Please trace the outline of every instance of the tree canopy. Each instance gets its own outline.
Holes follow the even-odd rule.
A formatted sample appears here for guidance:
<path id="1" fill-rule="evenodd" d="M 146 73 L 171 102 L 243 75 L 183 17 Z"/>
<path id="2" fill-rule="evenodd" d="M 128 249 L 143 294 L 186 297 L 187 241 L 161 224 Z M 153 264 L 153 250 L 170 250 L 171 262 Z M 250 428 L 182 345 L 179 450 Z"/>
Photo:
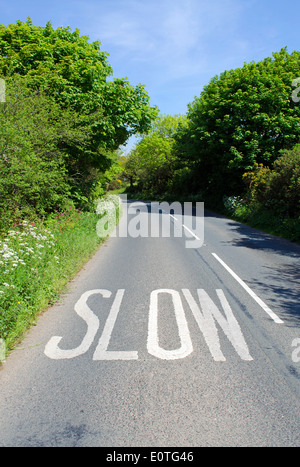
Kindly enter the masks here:
<path id="1" fill-rule="evenodd" d="M 49 21 L 45 27 L 33 25 L 29 17 L 26 22 L 18 21 L 7 26 L 0 25 L 0 78 L 5 80 L 6 84 L 9 109 L 13 105 L 16 111 L 20 113 L 19 120 L 26 126 L 22 109 L 25 105 L 28 112 L 28 123 L 35 122 L 34 109 L 37 105 L 37 116 L 41 111 L 40 102 L 45 102 L 53 118 L 48 118 L 44 129 L 38 124 L 35 131 L 33 124 L 26 135 L 22 133 L 28 144 L 33 142 L 34 147 L 31 152 L 32 164 L 35 157 L 44 158 L 43 151 L 39 150 L 37 131 L 44 136 L 39 135 L 47 154 L 48 141 L 57 146 L 56 151 L 52 151 L 52 159 L 58 158 L 66 174 L 73 198 L 82 201 L 89 198 L 94 190 L 93 197 L 104 191 L 99 185 L 99 180 L 104 180 L 103 175 L 115 162 L 114 152 L 134 134 L 147 133 L 151 127 L 151 123 L 157 114 L 157 108 L 150 105 L 150 98 L 142 83 L 132 87 L 127 78 L 112 78 L 113 71 L 108 61 L 108 53 L 101 51 L 99 41 L 90 42 L 88 36 L 81 36 L 79 29 L 72 30 L 68 27 L 53 28 Z M 17 131 L 4 104 L 1 124 L 10 121 L 12 133 Z M 23 107 L 15 102 L 13 95 L 14 91 L 25 99 Z M 57 134 L 61 137 L 53 142 L 53 131 L 56 127 L 60 129 Z M 15 158 L 21 157 L 21 152 L 10 146 Z M 49 167 L 54 163 L 47 155 Z M 69 115 L 69 125 L 66 124 L 66 115 Z M 8 133 L 3 130 L 3 141 Z M 29 99 L 31 94 L 35 99 Z"/>
<path id="2" fill-rule="evenodd" d="M 79 28 L 73 31 L 68 27 L 53 28 L 50 21 L 43 27 L 33 25 L 29 17 L 26 22 L 18 21 L 7 26 L 0 25 L 0 76 L 7 78 L 16 74 L 27 77 L 27 83 L 33 88 L 42 90 L 51 95 L 64 107 L 68 106 L 77 111 L 88 113 L 91 117 L 94 136 L 91 148 L 94 152 L 100 144 L 102 148 L 115 149 L 126 142 L 131 135 L 148 131 L 152 120 L 157 112 L 155 107 L 151 107 L 149 97 L 143 84 L 132 86 L 126 78 L 107 79 L 112 76 L 113 71 L 108 61 L 108 53 L 101 51 L 99 41 L 89 42 L 89 36 L 80 36 Z"/>
<path id="3" fill-rule="evenodd" d="M 226 71 L 212 79 L 204 89 L 200 97 L 196 97 L 192 103 L 188 105 L 188 126 L 177 134 L 177 154 L 183 164 L 193 167 L 194 175 L 198 180 L 198 187 L 214 192 L 214 190 L 232 193 L 239 192 L 242 188 L 242 174 L 253 167 L 255 163 L 272 164 L 282 149 L 290 149 L 300 140 L 300 106 L 292 98 L 292 82 L 300 74 L 300 52 L 288 53 L 285 48 L 271 57 L 257 63 L 252 62 L 234 70 Z"/>
<path id="4" fill-rule="evenodd" d="M 180 125 L 184 125 L 186 120 L 185 116 L 177 115 L 159 115 L 157 119 L 153 122 L 151 130 L 148 135 L 144 135 L 131 153 L 127 162 L 125 170 L 125 175 L 131 182 L 131 184 L 135 183 L 137 188 L 144 191 L 148 191 L 149 195 L 154 194 L 161 194 L 168 190 L 169 186 L 173 179 L 176 166 L 176 157 L 174 153 L 174 137 Z"/>

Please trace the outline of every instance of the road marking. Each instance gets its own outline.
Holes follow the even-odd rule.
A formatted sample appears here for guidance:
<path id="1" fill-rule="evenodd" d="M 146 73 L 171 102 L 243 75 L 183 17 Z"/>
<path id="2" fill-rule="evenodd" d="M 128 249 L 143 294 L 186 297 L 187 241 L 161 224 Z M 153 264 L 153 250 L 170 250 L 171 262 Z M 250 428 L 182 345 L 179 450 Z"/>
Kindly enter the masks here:
<path id="1" fill-rule="evenodd" d="M 89 297 L 95 294 L 99 294 L 106 298 L 110 298 L 112 292 L 105 290 L 98 289 L 85 292 L 75 304 L 74 308 L 78 316 L 79 316 L 87 323 L 87 332 L 81 344 L 77 348 L 68 350 L 60 349 L 57 344 L 63 339 L 59 336 L 53 336 L 47 344 L 44 351 L 46 356 L 52 359 L 72 359 L 85 353 L 90 347 L 93 342 L 99 327 L 99 320 L 98 318 L 87 305 L 87 301 Z"/>
<path id="2" fill-rule="evenodd" d="M 185 224 L 181 223 L 182 227 L 186 230 L 199 242 L 201 242 L 196 246 L 193 247 L 196 248 L 200 248 L 202 246 L 206 246 L 203 242 L 203 240 L 200 240 L 200 239 L 193 231 L 188 228 Z M 168 215 L 178 222 L 180 222 L 176 217 L 170 214 Z"/>
<path id="3" fill-rule="evenodd" d="M 200 241 L 199 237 L 194 234 L 194 232 L 193 232 L 186 226 L 182 223 L 182 227 L 188 231 L 196 240 Z M 179 220 L 174 216 L 170 214 L 168 215 L 174 219 L 179 222 Z M 164 210 L 163 212 L 165 212 Z"/>
<path id="4" fill-rule="evenodd" d="M 221 350 L 220 342 L 217 328 L 215 322 L 217 322 L 227 337 L 242 360 L 248 361 L 252 361 L 253 359 L 250 354 L 245 340 L 240 327 L 222 290 L 220 289 L 216 291 L 220 301 L 226 317 L 221 312 L 206 292 L 202 289 L 197 290 L 200 307 L 199 306 L 188 289 L 182 289 L 182 291 L 208 346 L 212 356 L 215 361 L 227 361 Z"/>
<path id="5" fill-rule="evenodd" d="M 236 280 L 248 293 L 263 309 L 274 321 L 275 323 L 279 324 L 283 324 L 284 322 L 265 304 L 252 290 L 228 265 L 227 265 L 217 254 L 213 253 L 212 254 L 220 263 Z"/>
<path id="6" fill-rule="evenodd" d="M 150 354 L 160 359 L 167 360 L 183 359 L 193 352 L 193 346 L 180 292 L 172 289 L 158 289 L 151 292 L 150 298 L 147 343 L 147 349 Z M 223 313 L 203 289 L 197 289 L 199 304 L 188 289 L 181 290 L 193 314 L 206 343 L 215 361 L 222 361 L 226 360 L 221 350 L 218 329 L 216 324 L 218 324 L 242 360 L 253 360 L 251 356 L 239 325 L 222 290 L 215 290 L 223 309 Z M 112 292 L 102 289 L 95 289 L 84 293 L 76 303 L 74 309 L 78 316 L 82 318 L 87 326 L 86 334 L 78 347 L 71 349 L 61 349 L 58 345 L 63 337 L 53 336 L 45 346 L 44 352 L 47 357 L 54 360 L 75 358 L 82 355 L 88 351 L 93 343 L 100 324 L 97 314 L 101 311 L 101 307 L 95 312 L 90 309 L 87 302 L 90 297 L 95 294 L 101 295 L 105 299 L 111 298 Z M 125 289 L 118 289 L 93 356 L 93 361 L 106 360 L 139 360 L 138 351 L 107 351 L 113 333 L 124 296 Z M 169 350 L 162 348 L 159 342 L 158 316 L 163 310 L 159 304 L 159 294 L 168 294 L 172 300 L 172 310 L 175 315 L 180 344 L 178 348 Z"/>
<path id="7" fill-rule="evenodd" d="M 182 223 L 183 228 L 185 228 L 196 240 L 200 241 L 199 237 L 194 234 L 190 229 L 183 224 Z"/>
<path id="8" fill-rule="evenodd" d="M 93 356 L 93 360 L 138 360 L 138 351 L 109 351 L 107 350 L 111 337 L 112 332 L 119 312 L 121 303 L 124 295 L 125 289 L 120 289 L 117 293 L 104 327 L 102 334 L 97 347 L 95 351 Z"/>
<path id="9" fill-rule="evenodd" d="M 191 340 L 187 322 L 181 300 L 179 292 L 169 289 L 159 289 L 151 292 L 150 299 L 148 330 L 147 349 L 150 354 L 161 359 L 170 360 L 178 359 L 187 357 L 193 350 L 193 346 Z M 159 344 L 158 331 L 158 295 L 163 293 L 172 295 L 173 304 L 181 345 L 178 349 L 170 350 L 163 349 Z"/>

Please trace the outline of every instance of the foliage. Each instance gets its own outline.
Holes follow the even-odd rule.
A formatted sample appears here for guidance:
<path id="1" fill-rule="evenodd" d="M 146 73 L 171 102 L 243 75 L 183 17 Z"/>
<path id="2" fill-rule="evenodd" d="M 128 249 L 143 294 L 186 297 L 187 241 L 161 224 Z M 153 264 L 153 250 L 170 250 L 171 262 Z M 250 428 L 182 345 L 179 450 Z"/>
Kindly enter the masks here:
<path id="1" fill-rule="evenodd" d="M 255 204 L 246 199 L 231 199 L 234 197 L 224 198 L 225 214 L 238 221 L 272 234 L 300 243 L 300 216 L 291 217 L 277 214 L 271 209 L 263 204 Z"/>
<path id="2" fill-rule="evenodd" d="M 130 180 L 132 185 L 135 183 L 137 189 L 142 189 L 144 193 L 148 193 L 152 195 L 163 193 L 170 188 L 170 184 L 172 183 L 176 166 L 176 158 L 173 151 L 174 141 L 174 136 L 179 125 L 183 125 L 185 121 L 185 116 L 174 116 L 167 115 L 163 116 L 159 116 L 153 124 L 151 132 L 140 140 L 130 155 L 125 167 L 125 177 Z"/>
<path id="3" fill-rule="evenodd" d="M 50 304 L 56 300 L 68 282 L 79 270 L 95 251 L 101 241 L 97 234 L 96 227 L 100 217 L 94 212 L 81 212 L 71 206 L 67 209 L 55 212 L 44 222 L 39 221 L 35 223 L 24 221 L 17 223 L 0 242 L 0 341 L 5 340 L 7 351 L 11 348 L 15 341 L 35 320 L 37 315 Z"/>
<path id="4" fill-rule="evenodd" d="M 204 89 L 200 97 L 195 99 L 188 107 L 188 126 L 180 129 L 176 137 L 176 151 L 183 165 L 191 167 L 198 182 L 198 187 L 210 192 L 239 194 L 243 190 L 242 175 L 246 170 L 251 170 L 255 163 L 271 164 L 277 157 L 279 150 L 290 149 L 300 140 L 300 106 L 291 99 L 293 89 L 292 82 L 299 74 L 300 70 L 299 64 L 300 52 L 288 53 L 285 48 L 278 53 L 274 53 L 273 56 L 257 63 L 252 62 L 234 70 L 226 71 L 219 76 L 214 77 Z"/>
<path id="5" fill-rule="evenodd" d="M 101 103 L 103 110 L 103 115 L 92 126 L 102 132 L 98 141 L 98 143 L 107 148 L 116 150 L 128 140 L 128 138 L 136 134 L 140 134 L 147 133 L 151 128 L 151 124 L 158 114 L 158 108 L 150 106 L 150 100 L 143 84 L 139 84 L 134 87 L 130 85 L 127 79 L 118 79 L 107 82 L 103 90 L 103 95 Z"/>
<path id="6" fill-rule="evenodd" d="M 272 169 L 265 167 L 261 164 L 256 164 L 253 171 L 244 174 L 244 179 L 249 187 L 249 191 L 248 195 L 251 202 L 262 204 L 278 215 L 283 215 L 291 217 L 300 216 L 300 145 L 296 145 L 292 150 L 286 151 L 282 156 L 275 160 Z"/>
<path id="7" fill-rule="evenodd" d="M 4 341 L 8 348 L 34 320 L 37 314 L 56 298 L 61 289 L 74 275 L 95 250 L 100 241 L 96 228 L 99 221 L 99 214 L 92 212 L 79 212 L 73 205 L 93 207 L 91 200 L 104 194 L 109 184 L 121 173 L 124 162 L 117 150 L 132 134 L 147 133 L 157 113 L 156 107 L 150 106 L 149 97 L 143 85 L 131 86 L 127 79 L 107 79 L 113 74 L 107 59 L 108 54 L 100 50 L 100 42 L 89 43 L 88 36 L 81 36 L 77 28 L 73 33 L 69 27 L 53 29 L 50 22 L 44 27 L 35 27 L 29 18 L 25 23 L 21 22 L 6 26 L 0 25 L 0 79 L 5 78 L 6 90 L 6 101 L 0 104 L 0 347 Z M 119 204 L 115 215 L 120 216 Z"/>
<path id="8" fill-rule="evenodd" d="M 51 255 L 55 249 L 55 244 L 52 233 L 44 228 L 37 229 L 35 225 L 30 225 L 26 220 L 21 225 L 14 229 L 8 232 L 7 238 L 0 242 L 0 251 L 1 255 L 0 266 L 0 335 L 3 339 L 7 338 L 10 329 L 17 323 L 19 311 L 23 308 L 25 303 L 29 303 L 32 299 L 33 295 L 32 285 L 36 283 L 38 277 L 44 270 L 45 266 L 48 262 Z M 59 262 L 58 256 L 53 255 L 54 260 Z"/>
<path id="9" fill-rule="evenodd" d="M 81 201 L 88 199 L 99 174 L 108 169 L 111 163 L 110 153 L 126 142 L 132 134 L 147 132 L 158 109 L 150 106 L 149 97 L 143 85 L 131 86 L 127 79 L 108 79 L 112 74 L 112 69 L 107 60 L 108 54 L 100 50 L 100 41 L 90 43 L 88 36 L 80 36 L 80 30 L 73 31 L 68 27 L 54 29 L 49 21 L 45 27 L 35 27 L 29 17 L 26 22 L 18 21 L 7 26 L 0 25 L 0 77 L 7 79 L 17 74 L 24 77 L 29 88 L 40 91 L 53 97 L 63 111 L 67 109 L 82 117 L 82 121 L 77 121 L 77 127 L 88 134 L 84 144 L 74 144 L 74 141 L 64 141 L 69 154 L 67 165 L 68 171 L 75 183 L 73 190 L 74 197 Z"/>
<path id="10" fill-rule="evenodd" d="M 59 101 L 65 103 L 71 103 L 73 108 L 77 106 L 82 110 L 84 106 L 90 106 L 90 97 L 89 92 L 95 92 L 99 89 L 100 85 L 105 83 L 106 77 L 112 74 L 112 70 L 107 61 L 107 54 L 100 51 L 100 42 L 88 43 L 88 37 L 84 36 L 80 37 L 78 28 L 73 32 L 68 28 L 59 27 L 55 31 L 49 21 L 45 27 L 34 27 L 29 17 L 25 24 L 19 20 L 14 24 L 0 26 L 0 54 L 1 58 L 0 65 L 1 73 L 6 77 L 16 74 L 27 75 L 35 86 L 41 86 L 50 93 L 55 94 Z"/>
<path id="11" fill-rule="evenodd" d="M 300 242 L 300 145 L 296 145 L 292 150 L 283 151 L 281 156 L 276 160 L 271 168 L 263 166 L 263 164 L 255 164 L 254 169 L 250 172 L 246 172 L 243 177 L 248 189 L 243 198 L 238 196 L 224 196 L 223 200 L 225 209 L 225 213 L 240 221 L 262 229 L 274 234 L 282 236 L 291 240 Z"/>
<path id="12" fill-rule="evenodd" d="M 236 212 L 240 207 L 243 202 L 243 199 L 239 196 L 226 196 L 226 194 L 223 198 L 223 201 L 225 209 L 227 213 L 232 214 Z"/>
<path id="13" fill-rule="evenodd" d="M 126 156 L 122 155 L 122 150 L 111 152 L 111 164 L 109 168 L 99 176 L 97 186 L 94 191 L 94 198 L 97 199 L 102 196 L 108 191 L 117 190 L 121 188 L 123 184 L 122 176 L 127 160 Z"/>
<path id="14" fill-rule="evenodd" d="M 15 77 L 8 82 L 5 103 L 0 104 L 0 229 L 6 227 L 17 219 L 26 216 L 43 216 L 68 202 L 70 195 L 70 182 L 67 169 L 67 160 L 69 156 L 65 150 L 70 145 L 84 145 L 88 135 L 77 127 L 77 116 L 72 112 L 62 111 L 52 98 L 37 92 L 32 92 L 21 78 Z"/>

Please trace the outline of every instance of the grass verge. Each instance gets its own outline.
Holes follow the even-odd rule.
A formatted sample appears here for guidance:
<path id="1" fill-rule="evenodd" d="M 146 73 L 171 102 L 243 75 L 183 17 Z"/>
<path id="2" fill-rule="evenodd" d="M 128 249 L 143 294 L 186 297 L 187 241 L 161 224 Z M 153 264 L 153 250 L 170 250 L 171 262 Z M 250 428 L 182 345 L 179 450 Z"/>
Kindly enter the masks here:
<path id="1" fill-rule="evenodd" d="M 99 238 L 96 227 L 101 217 L 95 212 L 80 212 L 73 208 L 65 212 L 57 212 L 44 222 L 34 223 L 25 220 L 21 222 L 8 232 L 0 241 L 0 343 L 6 354 L 11 350 L 24 334 L 35 322 L 38 315 L 57 300 L 68 283 L 95 252 L 105 237 Z M 117 221 L 120 214 L 117 209 Z"/>

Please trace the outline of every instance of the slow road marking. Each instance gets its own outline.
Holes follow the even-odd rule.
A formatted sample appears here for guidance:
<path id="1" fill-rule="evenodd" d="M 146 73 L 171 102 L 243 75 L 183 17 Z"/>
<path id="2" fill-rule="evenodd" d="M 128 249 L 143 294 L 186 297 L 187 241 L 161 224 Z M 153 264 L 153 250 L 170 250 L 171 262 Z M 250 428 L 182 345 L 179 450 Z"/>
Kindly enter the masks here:
<path id="1" fill-rule="evenodd" d="M 158 289 L 150 293 L 147 344 L 147 350 L 149 354 L 159 359 L 166 360 L 182 359 L 190 355 L 193 351 L 193 346 L 180 292 L 170 289 Z M 219 337 L 219 333 L 221 329 L 241 359 L 245 361 L 253 360 L 240 327 L 225 296 L 221 289 L 215 290 L 220 303 L 220 309 L 204 289 L 197 289 L 196 297 L 187 289 L 182 289 L 182 294 L 193 315 L 204 338 L 212 357 L 216 361 L 227 361 L 222 351 Z M 101 315 L 101 299 L 111 299 L 112 291 L 96 289 L 84 293 L 76 303 L 74 309 L 78 316 L 85 321 L 87 328 L 86 333 L 80 345 L 73 349 L 61 349 L 58 345 L 63 338 L 59 336 L 53 336 L 46 345 L 44 352 L 47 357 L 54 360 L 75 358 L 87 352 L 93 343 L 100 326 L 98 315 Z M 137 351 L 109 351 L 108 348 L 121 306 L 125 291 L 124 289 L 119 289 L 116 294 L 95 351 L 93 355 L 93 361 L 106 360 L 135 360 L 139 359 Z M 158 323 L 159 307 L 159 295 L 170 295 L 177 325 L 180 345 L 177 349 L 165 349 L 160 345 Z M 88 298 L 96 294 L 101 296 L 99 308 L 96 312 L 90 309 L 87 303 Z"/>

